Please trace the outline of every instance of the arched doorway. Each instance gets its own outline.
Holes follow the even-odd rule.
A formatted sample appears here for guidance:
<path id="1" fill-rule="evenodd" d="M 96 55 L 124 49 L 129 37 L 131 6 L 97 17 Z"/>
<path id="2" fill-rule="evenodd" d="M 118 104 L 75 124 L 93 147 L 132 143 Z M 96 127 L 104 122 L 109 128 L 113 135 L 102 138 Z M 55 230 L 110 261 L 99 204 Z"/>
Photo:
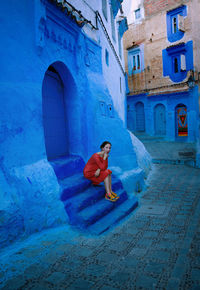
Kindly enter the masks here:
<path id="1" fill-rule="evenodd" d="M 136 112 L 136 131 L 139 132 L 144 132 L 145 130 L 145 119 L 144 108 L 144 104 L 142 102 L 138 102 L 138 104 L 137 102 L 135 106 Z"/>
<path id="2" fill-rule="evenodd" d="M 42 90 L 43 98 L 43 121 L 46 151 L 48 160 L 51 160 L 60 157 L 68 155 L 68 142 L 67 125 L 66 106 L 64 94 L 64 85 L 58 72 L 53 66 L 49 66 L 46 72 L 44 77 Z"/>
<path id="3" fill-rule="evenodd" d="M 175 111 L 176 117 L 175 115 L 176 125 L 176 137 L 187 137 L 188 135 L 188 129 L 187 112 L 187 108 L 184 104 L 180 104 L 176 106 Z"/>
<path id="4" fill-rule="evenodd" d="M 166 110 L 164 105 L 163 104 L 159 104 L 154 107 L 154 125 L 155 135 L 160 136 L 165 136 L 166 134 Z"/>

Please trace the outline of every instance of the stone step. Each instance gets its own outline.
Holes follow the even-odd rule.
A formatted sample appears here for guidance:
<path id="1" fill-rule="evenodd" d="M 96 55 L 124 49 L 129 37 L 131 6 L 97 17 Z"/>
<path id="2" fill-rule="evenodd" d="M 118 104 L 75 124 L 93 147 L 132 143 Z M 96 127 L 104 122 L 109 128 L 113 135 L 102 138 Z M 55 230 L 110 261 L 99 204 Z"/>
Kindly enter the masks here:
<path id="1" fill-rule="evenodd" d="M 91 186 L 84 190 L 80 193 L 76 194 L 76 192 L 73 192 L 73 196 L 72 196 L 64 201 L 65 208 L 68 214 L 68 215 L 72 215 L 89 206 L 93 204 L 96 204 L 97 201 L 104 198 L 105 194 L 105 190 L 104 185 L 96 186 L 91 185 Z M 113 183 L 112 185 L 113 191 L 116 191 L 123 188 L 121 181 L 119 179 L 113 178 Z"/>
<path id="2" fill-rule="evenodd" d="M 91 186 L 91 181 L 90 181 L 85 178 L 84 177 L 82 172 L 66 178 L 60 181 L 61 186 L 62 190 L 61 196 L 61 200 L 64 201 L 68 199 L 77 194 L 82 192 L 90 186 Z"/>
<path id="3" fill-rule="evenodd" d="M 121 189 L 116 192 L 120 198 L 117 201 L 113 202 L 110 201 L 105 199 L 105 196 L 104 198 L 99 200 L 96 204 L 93 204 L 83 210 L 79 212 L 79 215 L 81 219 L 83 222 L 83 226 L 84 228 L 94 223 L 103 217 L 111 211 L 115 209 L 117 207 L 121 205 L 124 201 L 128 199 L 128 196 L 125 190 L 123 189 Z"/>
<path id="4" fill-rule="evenodd" d="M 165 164 L 180 165 L 187 165 L 193 167 L 197 166 L 196 165 L 196 163 L 194 159 L 188 159 L 190 160 L 186 159 L 157 159 L 153 158 L 152 161 L 155 164 Z"/>
<path id="5" fill-rule="evenodd" d="M 119 206 L 115 208 L 110 212 L 93 224 L 87 228 L 88 232 L 91 234 L 99 235 L 102 234 L 111 228 L 115 225 L 121 220 L 127 216 L 132 212 L 134 211 L 134 210 L 138 205 L 138 201 L 137 197 L 131 197 L 133 198 L 129 198 L 125 201 Z"/>
<path id="6" fill-rule="evenodd" d="M 50 161 L 53 167 L 59 183 L 61 187 L 61 199 L 64 204 L 65 209 L 69 217 L 70 224 L 82 230 L 87 231 L 88 227 L 90 233 L 99 234 L 107 230 L 108 229 L 119 220 L 129 214 L 137 206 L 138 202 L 136 198 L 130 200 L 130 203 L 126 203 L 128 198 L 127 194 L 123 187 L 121 180 L 112 174 L 112 189 L 121 197 L 115 202 L 111 202 L 105 199 L 105 189 L 103 183 L 97 186 L 92 185 L 91 181 L 87 180 L 83 175 L 83 171 L 85 164 L 83 159 L 79 156 L 72 155 Z M 105 216 L 109 218 L 109 223 L 105 218 Z M 117 211 L 115 210 L 118 208 L 122 208 Z"/>
<path id="7" fill-rule="evenodd" d="M 67 156 L 49 161 L 54 169 L 56 175 L 58 179 L 58 180 L 62 180 L 65 178 L 81 172 L 83 172 L 83 171 L 85 164 L 83 159 L 79 156 L 73 155 L 69 155 L 71 156 Z"/>

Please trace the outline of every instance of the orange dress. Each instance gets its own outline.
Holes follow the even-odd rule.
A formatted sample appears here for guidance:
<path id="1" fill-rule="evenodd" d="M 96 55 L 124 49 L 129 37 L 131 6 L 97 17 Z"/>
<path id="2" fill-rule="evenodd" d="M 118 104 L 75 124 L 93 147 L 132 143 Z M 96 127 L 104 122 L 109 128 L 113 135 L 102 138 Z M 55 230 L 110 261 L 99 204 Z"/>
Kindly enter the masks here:
<path id="1" fill-rule="evenodd" d="M 93 154 L 86 164 L 84 169 L 83 171 L 84 177 L 90 180 L 91 180 L 94 185 L 97 185 L 103 181 L 108 175 L 112 173 L 112 171 L 108 169 L 107 170 L 108 164 L 108 159 L 104 160 L 99 154 L 95 153 L 96 154 Z M 95 173 L 97 169 L 100 169 L 100 175 L 97 177 L 96 178 Z"/>

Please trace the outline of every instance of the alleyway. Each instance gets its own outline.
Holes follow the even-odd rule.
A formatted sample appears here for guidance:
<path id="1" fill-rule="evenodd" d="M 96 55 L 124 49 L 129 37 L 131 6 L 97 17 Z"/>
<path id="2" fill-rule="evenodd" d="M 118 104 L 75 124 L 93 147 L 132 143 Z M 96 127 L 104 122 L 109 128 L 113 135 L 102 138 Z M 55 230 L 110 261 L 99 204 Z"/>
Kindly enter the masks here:
<path id="1" fill-rule="evenodd" d="M 111 289 L 200 289 L 200 170 L 183 165 L 155 164 L 148 180 L 149 186 L 145 192 L 139 194 L 140 206 L 131 216 L 112 231 L 103 236 L 97 238 L 84 236 L 74 231 L 68 227 L 47 231 L 41 234 L 35 235 L 25 242 L 18 245 L 13 251 L 12 247 L 6 254 L 1 253 L 0 262 L 1 269 L 0 280 L 3 289 Z"/>

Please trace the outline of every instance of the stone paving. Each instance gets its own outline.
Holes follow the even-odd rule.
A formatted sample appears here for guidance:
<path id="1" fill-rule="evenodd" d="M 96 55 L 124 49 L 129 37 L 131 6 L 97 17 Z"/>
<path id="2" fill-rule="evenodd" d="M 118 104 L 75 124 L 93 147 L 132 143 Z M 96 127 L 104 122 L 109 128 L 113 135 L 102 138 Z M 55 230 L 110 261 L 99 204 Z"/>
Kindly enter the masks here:
<path id="1" fill-rule="evenodd" d="M 105 289 L 200 289 L 200 170 L 182 165 L 155 164 L 147 180 L 148 186 L 146 191 L 138 194 L 140 205 L 136 211 L 114 229 L 100 237 L 85 236 L 72 229 L 68 226 L 49 230 L 39 234 L 34 235 L 25 241 L 17 244 L 0 253 L 0 288 L 5 289 Z"/>
<path id="2" fill-rule="evenodd" d="M 145 146 L 147 150 L 150 154 L 152 156 L 153 160 L 160 161 L 161 164 L 163 160 L 167 162 L 165 163 L 170 163 L 181 164 L 183 160 L 184 161 L 192 164 L 195 159 L 196 151 L 196 143 L 176 142 L 164 141 L 164 139 L 160 137 L 150 136 L 143 133 L 139 133 L 135 134 Z"/>

